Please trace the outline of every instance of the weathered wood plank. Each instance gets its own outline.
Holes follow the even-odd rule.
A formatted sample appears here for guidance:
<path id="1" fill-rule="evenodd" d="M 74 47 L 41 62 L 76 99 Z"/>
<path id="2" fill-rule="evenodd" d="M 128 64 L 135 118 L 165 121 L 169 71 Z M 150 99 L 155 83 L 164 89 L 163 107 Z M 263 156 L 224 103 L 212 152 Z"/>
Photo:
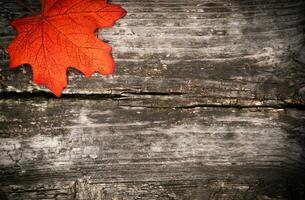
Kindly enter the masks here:
<path id="1" fill-rule="evenodd" d="M 128 99 L 138 99 L 140 103 L 143 97 L 148 98 L 147 94 L 181 94 L 178 103 L 182 106 L 191 106 L 195 104 L 209 105 L 270 106 L 278 106 L 292 104 L 305 104 L 305 73 L 303 64 L 294 62 L 291 55 L 300 55 L 304 41 L 304 17 L 305 3 L 301 0 L 262 1 L 258 0 L 252 1 L 198 0 L 189 2 L 181 1 L 137 1 L 117 0 L 113 2 L 122 4 L 128 12 L 127 16 L 118 22 L 114 28 L 98 31 L 98 36 L 113 45 L 113 54 L 117 64 L 115 75 L 104 77 L 97 75 L 87 80 L 80 74 L 72 70 L 69 73 L 69 85 L 63 93 L 68 94 L 111 94 L 120 95 Z M 7 69 L 8 58 L 4 50 L 9 41 L 14 37 L 14 32 L 8 25 L 9 20 L 25 15 L 26 11 L 11 1 L 1 1 L 0 38 L 2 64 L 0 92 L 36 92 L 48 90 L 31 84 L 31 70 L 27 67 L 11 71 Z M 39 8 L 39 1 L 29 0 L 29 4 L 35 9 Z M 157 101 L 165 100 L 156 96 Z M 152 100 L 147 104 L 155 104 Z"/>
<path id="2" fill-rule="evenodd" d="M 123 106 L 121 100 L 97 99 L 57 99 L 37 97 L 33 98 L 0 99 L 0 188 L 9 200 L 26 199 L 75 199 L 79 200 L 116 199 L 222 199 L 304 199 L 304 154 L 305 114 L 304 110 L 288 109 L 253 109 L 214 108 L 200 107 L 187 109 L 136 107 L 125 102 Z"/>
<path id="3" fill-rule="evenodd" d="M 228 200 L 233 199 L 280 200 L 305 199 L 304 154 L 305 114 L 304 110 L 277 108 L 291 106 L 302 106 L 305 102 L 305 75 L 304 18 L 305 2 L 301 0 L 252 0 L 236 1 L 214 0 L 175 1 L 161 0 L 114 0 L 128 10 L 128 15 L 111 29 L 97 31 L 98 36 L 112 45 L 117 67 L 115 76 L 103 77 L 96 75 L 90 79 L 85 79 L 76 71 L 69 71 L 69 85 L 64 92 L 66 98 L 58 99 L 43 97 L 45 89 L 31 84 L 31 71 L 28 65 L 13 71 L 7 69 L 8 59 L 4 49 L 15 33 L 8 25 L 9 20 L 25 15 L 26 11 L 11 0 L 0 1 L 0 164 L 0 200 L 32 199 L 76 200 L 121 199 L 199 200 L 212 199 Z M 40 8 L 38 1 L 27 0 L 34 9 Z M 248 107 L 242 109 L 225 106 Z M 270 108 L 257 108 L 263 106 Z"/>

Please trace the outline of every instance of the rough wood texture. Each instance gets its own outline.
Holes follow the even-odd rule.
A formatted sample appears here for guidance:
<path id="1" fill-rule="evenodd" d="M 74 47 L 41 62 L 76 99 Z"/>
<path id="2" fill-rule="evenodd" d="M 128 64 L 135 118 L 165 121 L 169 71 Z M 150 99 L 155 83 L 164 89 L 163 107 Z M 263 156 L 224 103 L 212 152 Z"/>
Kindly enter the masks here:
<path id="1" fill-rule="evenodd" d="M 96 76 L 90 79 L 86 79 L 80 74 L 71 70 L 69 74 L 70 78 L 68 87 L 63 93 L 94 94 L 116 94 L 132 99 L 139 99 L 148 94 L 180 94 L 180 103 L 185 106 L 197 104 L 212 105 L 231 105 L 250 106 L 254 105 L 273 106 L 292 104 L 305 104 L 305 78 L 304 65 L 293 61 L 292 55 L 300 55 L 301 47 L 304 42 L 305 1 L 301 0 L 271 0 L 263 1 L 259 0 L 235 1 L 219 0 L 215 1 L 205 0 L 186 1 L 182 0 L 174 1 L 156 0 L 152 1 L 124 0 L 117 0 L 113 2 L 122 4 L 128 12 L 126 17 L 118 22 L 115 27 L 108 30 L 101 30 L 98 35 L 113 46 L 113 54 L 117 63 L 115 75 L 106 77 Z M 4 58 L 1 76 L 1 92 L 35 92 L 45 90 L 31 84 L 31 73 L 30 68 L 7 71 L 7 56 L 4 52 L 4 48 L 14 36 L 14 31 L 8 27 L 9 20 L 29 13 L 11 1 L 5 0 L 0 2 L 1 10 L 0 33 L 1 54 Z M 29 4 L 38 10 L 39 6 L 37 1 L 27 0 Z"/>
<path id="2" fill-rule="evenodd" d="M 7 69 L 8 59 L 4 49 L 15 33 L 8 25 L 9 20 L 28 14 L 26 10 L 16 5 L 13 1 L 1 0 L 0 6 L 0 200 L 157 200 L 305 200 L 305 109 L 305 47 L 304 43 L 305 13 L 305 2 L 301 0 L 245 0 L 241 1 L 215 0 L 174 1 L 166 0 L 114 0 L 128 10 L 128 15 L 111 29 L 98 31 L 98 36 L 113 45 L 113 54 L 117 63 L 117 70 L 114 76 L 102 77 L 97 75 L 88 80 L 76 71 L 69 71 L 69 84 L 62 99 L 56 99 L 42 91 L 48 91 L 31 83 L 31 71 L 28 65 L 13 71 Z M 26 0 L 35 9 L 40 8 L 37 0 Z"/>
<path id="3" fill-rule="evenodd" d="M 22 199 L 75 199 L 79 200 L 118 199 L 201 199 L 304 199 L 304 154 L 305 112 L 292 109 L 281 110 L 267 109 L 260 110 L 252 109 L 212 108 L 201 107 L 188 109 L 154 108 L 119 106 L 120 101 L 108 100 L 52 99 L 40 98 L 23 99 L 4 99 L 0 101 L 1 109 L 0 117 L 1 121 L 0 131 L 1 135 L 0 146 L 0 188 L 9 200 Z"/>

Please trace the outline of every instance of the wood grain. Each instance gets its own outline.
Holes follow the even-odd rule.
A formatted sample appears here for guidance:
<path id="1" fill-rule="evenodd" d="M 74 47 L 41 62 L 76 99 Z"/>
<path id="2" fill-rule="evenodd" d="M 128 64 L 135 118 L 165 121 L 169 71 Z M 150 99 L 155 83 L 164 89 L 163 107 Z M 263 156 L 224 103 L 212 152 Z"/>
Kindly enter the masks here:
<path id="1" fill-rule="evenodd" d="M 181 1 L 166 1 L 162 0 L 146 1 L 117 0 L 112 2 L 121 4 L 128 12 L 127 16 L 121 20 L 112 28 L 98 31 L 98 36 L 113 46 L 113 55 L 116 62 L 116 73 L 112 76 L 102 76 L 96 75 L 90 79 L 85 79 L 79 72 L 69 70 L 69 85 L 63 93 L 68 94 L 110 94 L 121 95 L 127 98 L 141 100 L 143 95 L 149 99 L 148 94 L 179 94 L 184 95 L 179 102 L 183 107 L 198 104 L 208 105 L 271 106 L 300 105 L 305 103 L 305 78 L 304 65 L 293 60 L 292 55 L 300 55 L 304 41 L 304 16 L 305 4 L 303 0 L 233 1 L 217 0 L 219 1 L 199 0 L 189 2 Z M 8 25 L 10 20 L 30 13 L 12 3 L 12 1 L 0 1 L 1 8 L 0 38 L 2 61 L 0 90 L 3 92 L 34 93 L 47 90 L 31 83 L 31 68 L 26 67 L 11 71 L 7 69 L 8 56 L 3 52 L 9 41 L 13 39 L 15 33 Z M 32 0 L 28 0 L 29 5 L 38 10 L 39 2 Z"/>
<path id="2" fill-rule="evenodd" d="M 290 199 L 292 194 L 297 199 L 303 199 L 304 152 L 305 112 L 294 109 L 253 109 L 213 108 L 201 107 L 185 109 L 136 107 L 124 105 L 120 107 L 120 101 L 105 99 L 53 99 L 39 97 L 24 99 L 0 99 L 1 110 L 0 115 L 0 187 L 9 200 L 26 199 L 75 199 L 79 200 L 118 199 L 246 199 Z"/>
<path id="3" fill-rule="evenodd" d="M 14 38 L 15 32 L 9 25 L 10 20 L 29 14 L 27 10 L 8 0 L 1 0 L 0 5 L 0 195 L 0 200 L 193 200 L 305 200 L 305 194 L 305 111 L 305 47 L 304 43 L 305 13 L 305 2 L 301 0 L 245 0 L 241 1 L 213 0 L 176 1 L 164 0 L 115 0 L 111 2 L 122 4 L 129 14 L 110 29 L 96 31 L 98 37 L 113 46 L 113 55 L 116 62 L 116 73 L 112 76 L 100 76 L 96 74 L 89 80 L 73 69 L 69 70 L 69 83 L 62 98 L 55 98 L 44 88 L 31 83 L 31 68 L 27 64 L 16 70 L 8 70 L 8 56 L 5 52 L 6 45 Z M 39 11 L 39 1 L 28 0 L 24 1 L 35 10 Z"/>

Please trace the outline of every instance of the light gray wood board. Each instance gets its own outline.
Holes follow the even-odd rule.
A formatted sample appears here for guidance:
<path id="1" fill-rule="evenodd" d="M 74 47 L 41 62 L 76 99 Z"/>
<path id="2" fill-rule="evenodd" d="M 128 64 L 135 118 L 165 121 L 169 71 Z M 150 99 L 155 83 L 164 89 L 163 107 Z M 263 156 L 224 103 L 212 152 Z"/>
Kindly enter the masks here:
<path id="1" fill-rule="evenodd" d="M 36 98 L 0 99 L 0 188 L 9 200 L 26 199 L 110 199 L 254 199 L 289 199 L 293 195 L 299 199 L 304 198 L 304 179 L 305 114 L 304 110 L 288 109 L 253 109 L 211 108 L 201 107 L 185 109 L 137 107 L 130 105 L 121 106 L 120 101 L 105 99 L 55 99 L 34 97 Z"/>
<path id="2" fill-rule="evenodd" d="M 113 28 L 98 31 L 98 36 L 108 42 L 113 48 L 113 55 L 116 62 L 116 71 L 114 76 L 102 76 L 96 75 L 90 79 L 86 79 L 80 74 L 72 70 L 69 73 L 69 85 L 63 93 L 68 94 L 117 94 L 126 96 L 132 99 L 138 99 L 138 94 L 149 93 L 161 93 L 165 94 L 180 93 L 189 101 L 183 101 L 183 105 L 202 104 L 242 105 L 240 106 L 259 105 L 304 104 L 305 98 L 305 79 L 304 65 L 293 62 L 291 58 L 292 54 L 300 55 L 301 47 L 304 42 L 304 19 L 305 2 L 301 0 L 235 1 L 220 0 L 216 1 L 201 0 L 187 2 L 183 1 L 137 1 L 117 0 L 112 2 L 121 4 L 128 12 L 127 16 L 123 19 L 119 20 Z M 10 20 L 28 14 L 25 10 L 11 1 L 0 1 L 1 11 L 0 31 L 1 57 L 1 83 L 0 91 L 5 92 L 30 92 L 49 91 L 31 83 L 31 71 L 28 67 L 14 70 L 8 70 L 8 57 L 4 49 L 15 34 L 8 24 Z M 27 0 L 28 4 L 35 9 L 39 10 L 39 2 L 32 0 Z M 199 98 L 192 99 L 193 95 Z"/>

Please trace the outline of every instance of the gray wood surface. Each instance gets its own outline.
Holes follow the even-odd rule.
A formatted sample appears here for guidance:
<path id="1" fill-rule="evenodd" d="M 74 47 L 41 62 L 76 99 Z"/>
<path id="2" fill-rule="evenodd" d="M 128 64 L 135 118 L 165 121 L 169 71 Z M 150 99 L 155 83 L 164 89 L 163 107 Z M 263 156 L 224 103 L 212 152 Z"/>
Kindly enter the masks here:
<path id="1" fill-rule="evenodd" d="M 305 58 L 304 32 L 305 24 L 305 2 L 301 0 L 196 0 L 192 1 L 178 0 L 116 0 L 112 2 L 122 5 L 129 13 L 111 29 L 97 31 L 97 36 L 113 45 L 113 55 L 116 62 L 116 73 L 112 76 L 93 75 L 89 80 L 73 69 L 69 70 L 69 86 L 65 89 L 62 98 L 55 98 L 44 88 L 31 83 L 31 67 L 26 65 L 14 70 L 8 70 L 8 56 L 4 50 L 16 33 L 8 26 L 9 20 L 30 14 L 11 0 L 1 0 L 0 5 L 0 195 L 0 200 L 212 200 L 305 200 L 305 72 L 304 68 Z M 39 10 L 39 1 L 25 0 L 34 9 Z"/>
<path id="2" fill-rule="evenodd" d="M 221 105 L 235 105 L 246 106 L 257 105 L 272 106 L 294 104 L 305 104 L 305 78 L 304 65 L 294 61 L 294 55 L 304 56 L 299 53 L 305 50 L 301 48 L 304 41 L 304 20 L 305 2 L 301 0 L 273 0 L 235 1 L 219 0 L 215 1 L 205 0 L 186 1 L 182 0 L 174 1 L 157 0 L 151 1 L 116 0 L 112 2 L 121 4 L 128 12 L 127 16 L 110 29 L 98 31 L 98 36 L 113 45 L 113 55 L 116 62 L 116 73 L 112 76 L 101 76 L 97 75 L 89 79 L 84 78 L 81 74 L 73 70 L 69 71 L 69 85 L 63 93 L 68 94 L 114 94 L 133 99 L 142 99 L 141 95 L 154 94 L 180 94 L 182 105 L 204 104 Z M 12 1 L 4 0 L 1 3 L 0 39 L 2 59 L 0 91 L 5 92 L 37 92 L 46 90 L 31 83 L 31 68 L 26 67 L 11 71 L 7 69 L 8 57 L 4 50 L 9 41 L 13 39 L 15 33 L 8 25 L 9 21 L 29 13 Z M 38 1 L 32 0 L 27 0 L 28 4 L 38 10 L 39 6 Z"/>
<path id="3" fill-rule="evenodd" d="M 38 97 L 26 99 L 0 99 L 1 110 L 0 115 L 1 122 L 0 131 L 1 135 L 0 146 L 0 187 L 9 199 L 75 199 L 79 200 L 118 199 L 247 199 L 304 199 L 304 152 L 305 112 L 294 109 L 255 109 L 209 108 L 203 107 L 183 109 L 134 107 L 125 105 L 121 107 L 119 101 L 104 99 L 87 100 L 75 99 L 63 99 L 59 100 Z"/>

